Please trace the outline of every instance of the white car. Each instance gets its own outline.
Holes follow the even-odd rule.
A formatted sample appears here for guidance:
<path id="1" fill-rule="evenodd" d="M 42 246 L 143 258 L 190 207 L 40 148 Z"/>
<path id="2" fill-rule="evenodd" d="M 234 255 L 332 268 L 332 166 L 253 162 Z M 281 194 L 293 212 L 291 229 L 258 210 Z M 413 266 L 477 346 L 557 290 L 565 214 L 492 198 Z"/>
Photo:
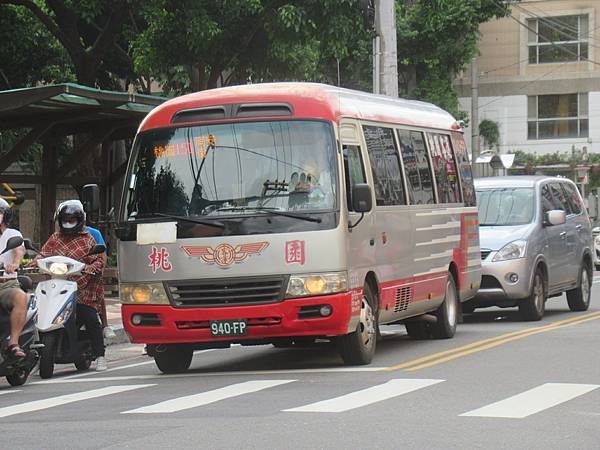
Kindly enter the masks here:
<path id="1" fill-rule="evenodd" d="M 592 232 L 594 247 L 594 261 L 595 269 L 599 271 L 600 271 L 600 226 L 599 226 L 592 228 Z"/>

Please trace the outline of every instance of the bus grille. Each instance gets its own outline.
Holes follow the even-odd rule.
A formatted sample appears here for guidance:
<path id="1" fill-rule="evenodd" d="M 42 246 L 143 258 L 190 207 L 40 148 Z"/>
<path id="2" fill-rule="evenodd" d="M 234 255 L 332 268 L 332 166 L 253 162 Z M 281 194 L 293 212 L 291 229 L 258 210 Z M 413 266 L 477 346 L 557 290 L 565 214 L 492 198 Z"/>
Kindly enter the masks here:
<path id="1" fill-rule="evenodd" d="M 166 283 L 167 292 L 174 307 L 215 307 L 249 305 L 271 303 L 282 301 L 287 284 L 287 277 L 280 276 L 278 277 L 258 277 L 173 281 Z"/>

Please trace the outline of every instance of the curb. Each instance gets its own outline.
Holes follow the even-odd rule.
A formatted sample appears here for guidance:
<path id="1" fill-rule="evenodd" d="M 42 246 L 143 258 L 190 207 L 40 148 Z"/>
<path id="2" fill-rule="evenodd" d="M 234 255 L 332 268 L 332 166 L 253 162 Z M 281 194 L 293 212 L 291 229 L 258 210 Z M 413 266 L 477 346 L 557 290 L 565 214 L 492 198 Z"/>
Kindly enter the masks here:
<path id="1" fill-rule="evenodd" d="M 105 346 L 115 345 L 127 343 L 130 343 L 129 337 L 127 335 L 122 325 L 111 325 L 112 328 L 116 336 L 112 338 L 105 338 L 104 340 Z"/>

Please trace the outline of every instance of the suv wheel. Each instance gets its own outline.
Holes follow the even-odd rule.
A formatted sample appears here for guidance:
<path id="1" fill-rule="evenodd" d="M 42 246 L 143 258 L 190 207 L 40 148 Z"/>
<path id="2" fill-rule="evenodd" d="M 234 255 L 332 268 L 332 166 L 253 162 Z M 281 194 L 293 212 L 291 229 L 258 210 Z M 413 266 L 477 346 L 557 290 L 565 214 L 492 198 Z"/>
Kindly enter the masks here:
<path id="1" fill-rule="evenodd" d="M 592 280 L 590 276 L 590 269 L 584 261 L 581 268 L 578 281 L 578 288 L 568 291 L 567 292 L 567 299 L 569 307 L 571 311 L 585 311 L 589 308 L 591 296 L 591 288 Z"/>
<path id="2" fill-rule="evenodd" d="M 545 310 L 546 293 L 544 279 L 543 271 L 538 267 L 535 272 L 530 296 L 522 300 L 519 304 L 519 311 L 523 319 L 527 321 L 537 321 L 541 320 L 544 314 Z"/>

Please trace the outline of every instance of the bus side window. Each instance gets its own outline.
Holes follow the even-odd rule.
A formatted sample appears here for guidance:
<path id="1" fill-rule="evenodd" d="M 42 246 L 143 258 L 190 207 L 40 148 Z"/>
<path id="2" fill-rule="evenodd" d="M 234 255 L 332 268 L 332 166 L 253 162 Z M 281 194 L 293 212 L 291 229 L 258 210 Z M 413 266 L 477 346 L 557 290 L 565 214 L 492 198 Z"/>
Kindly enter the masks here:
<path id="1" fill-rule="evenodd" d="M 465 206 L 476 206 L 476 198 L 473 180 L 472 167 L 469 161 L 469 156 L 467 150 L 467 148 L 462 135 L 460 132 L 452 132 L 452 142 L 460 179 L 460 186 L 462 187 L 463 199 Z"/>
<path id="2" fill-rule="evenodd" d="M 403 161 L 407 178 L 408 193 L 411 204 L 431 204 L 435 203 L 433 190 L 432 177 L 422 132 L 399 129 L 398 134 Z"/>
<path id="3" fill-rule="evenodd" d="M 426 133 L 429 148 L 438 191 L 439 203 L 458 203 L 461 201 L 455 160 L 451 149 L 449 136 L 437 133 Z"/>
<path id="4" fill-rule="evenodd" d="M 346 193 L 348 209 L 349 211 L 353 211 L 352 202 L 352 189 L 355 184 L 366 183 L 366 180 L 364 168 L 362 161 L 360 147 L 355 145 L 343 145 L 344 168 L 345 174 Z"/>
<path id="5" fill-rule="evenodd" d="M 375 126 L 363 125 L 363 131 L 365 139 L 372 172 L 377 207 L 379 206 L 406 205 L 402 175 L 398 152 L 395 143 L 393 129 Z"/>

